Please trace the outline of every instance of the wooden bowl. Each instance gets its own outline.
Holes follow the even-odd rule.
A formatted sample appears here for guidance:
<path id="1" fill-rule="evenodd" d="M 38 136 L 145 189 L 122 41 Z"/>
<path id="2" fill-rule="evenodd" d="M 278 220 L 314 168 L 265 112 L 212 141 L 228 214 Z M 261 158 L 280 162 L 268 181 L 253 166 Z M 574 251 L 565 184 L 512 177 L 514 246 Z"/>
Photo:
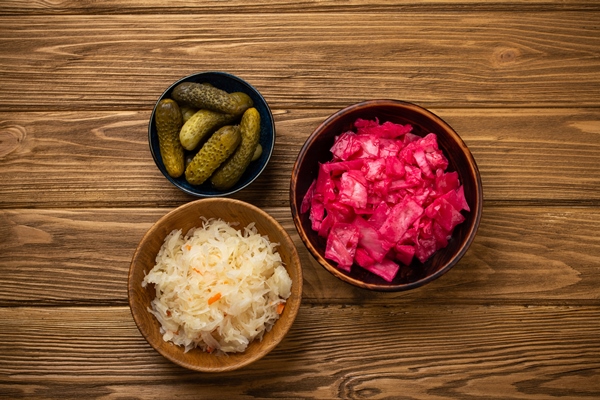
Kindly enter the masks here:
<path id="1" fill-rule="evenodd" d="M 169 182 L 184 192 L 191 195 L 204 198 L 228 196 L 242 190 L 254 182 L 266 168 L 272 154 L 275 144 L 275 125 L 269 105 L 259 91 L 243 79 L 229 73 L 216 71 L 210 71 L 196 73 L 183 77 L 172 84 L 163 92 L 157 100 L 150 117 L 148 128 L 148 137 L 151 153 L 157 167 Z M 213 187 L 208 181 L 200 185 L 193 185 L 188 183 L 183 175 L 177 178 L 171 177 L 167 172 L 161 157 L 157 132 L 155 122 L 155 115 L 156 107 L 163 98 L 170 98 L 173 89 L 182 82 L 209 83 L 216 87 L 229 93 L 238 92 L 243 92 L 250 96 L 261 118 L 260 136 L 259 141 L 263 149 L 259 158 L 251 162 L 238 182 L 228 190 L 219 190 Z M 196 151 L 186 151 L 186 156 L 192 156 Z"/>
<path id="2" fill-rule="evenodd" d="M 483 198 L 481 180 L 477 165 L 470 151 L 456 132 L 440 118 L 431 112 L 414 104 L 393 100 L 371 100 L 352 105 L 337 112 L 325 120 L 308 138 L 299 153 L 292 172 L 290 188 L 290 204 L 294 222 L 301 239 L 315 259 L 328 271 L 343 281 L 364 289 L 383 291 L 399 291 L 412 289 L 423 285 L 441 276 L 453 267 L 467 251 L 475 236 L 480 222 Z M 353 264 L 350 272 L 341 271 L 335 263 L 325 258 L 326 241 L 311 229 L 309 213 L 300 213 L 302 200 L 312 182 L 318 174 L 318 165 L 331 160 L 332 156 L 330 150 L 337 135 L 352 129 L 357 118 L 372 120 L 378 118 L 380 123 L 387 121 L 403 124 L 412 124 L 414 133 L 420 136 L 433 132 L 437 134 L 439 146 L 443 151 L 449 162 L 448 171 L 457 171 L 465 193 L 466 199 L 471 209 L 470 213 L 464 213 L 466 220 L 455 228 L 448 246 L 438 251 L 424 264 L 415 259 L 410 266 L 401 266 L 400 270 L 391 283 Z"/>
<path id="3" fill-rule="evenodd" d="M 214 372 L 231 371 L 245 366 L 263 357 L 279 344 L 292 325 L 298 312 L 301 302 L 303 280 L 300 260 L 294 244 L 286 231 L 274 218 L 257 207 L 239 200 L 223 198 L 197 200 L 186 204 L 170 212 L 158 220 L 143 237 L 133 256 L 130 267 L 128 281 L 128 299 L 132 315 L 141 333 L 152 347 L 169 360 L 183 367 L 202 372 Z M 280 317 L 269 332 L 264 333 L 262 341 L 254 340 L 243 353 L 229 353 L 225 355 L 209 354 L 198 348 L 184 353 L 183 347 L 164 341 L 160 332 L 160 324 L 154 316 L 147 311 L 155 297 L 154 285 L 148 285 L 145 289 L 141 286 L 144 276 L 154 267 L 156 257 L 167 235 L 175 229 L 182 229 L 183 233 L 201 224 L 201 217 L 221 219 L 228 222 L 239 222 L 236 228 L 241 229 L 253 221 L 259 233 L 268 236 L 270 241 L 279 244 L 277 249 L 292 280 L 292 292 Z"/>

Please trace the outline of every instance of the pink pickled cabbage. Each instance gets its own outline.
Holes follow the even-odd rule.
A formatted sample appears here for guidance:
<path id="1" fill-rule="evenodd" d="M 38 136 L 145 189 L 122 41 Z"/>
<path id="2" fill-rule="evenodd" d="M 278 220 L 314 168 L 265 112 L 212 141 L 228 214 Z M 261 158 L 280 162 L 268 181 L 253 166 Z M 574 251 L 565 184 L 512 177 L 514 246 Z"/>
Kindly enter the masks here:
<path id="1" fill-rule="evenodd" d="M 438 250 L 447 246 L 454 228 L 465 219 L 461 211 L 470 211 L 457 172 L 446 172 L 448 161 L 438 146 L 437 137 L 433 132 L 422 138 L 412 133 L 412 126 L 374 120 L 357 119 L 354 124 L 355 130 L 341 133 L 336 139 L 331 149 L 332 160 L 319 165 L 318 176 L 312 183 L 302 201 L 301 213 L 309 213 L 312 229 L 326 240 L 325 257 L 337 263 L 340 269 L 350 272 L 352 265 L 357 265 L 381 277 L 387 281 L 392 281 L 400 268 L 399 264 L 410 265 L 415 257 L 421 262 L 425 262 Z"/>

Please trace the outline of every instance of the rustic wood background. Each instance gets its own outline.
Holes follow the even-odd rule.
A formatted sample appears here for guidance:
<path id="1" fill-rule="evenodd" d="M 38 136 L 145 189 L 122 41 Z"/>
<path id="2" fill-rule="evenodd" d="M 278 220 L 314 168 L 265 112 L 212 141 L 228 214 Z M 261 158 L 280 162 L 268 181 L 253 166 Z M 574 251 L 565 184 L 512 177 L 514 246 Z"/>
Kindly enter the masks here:
<path id="1" fill-rule="evenodd" d="M 285 398 L 578 399 L 600 398 L 600 3 L 596 1 L 357 0 L 339 1 L 231 1 L 83 0 L 29 1 L 3 0 L 0 6 L 0 322 L 0 398 L 179 399 Z M 171 186 L 155 167 L 147 143 L 147 124 L 154 102 L 168 85 L 191 72 L 223 70 L 244 78 L 261 91 L 273 109 L 278 137 L 269 169 L 250 187 L 233 197 L 259 205 L 278 219 L 292 236 L 300 252 L 304 270 L 303 306 L 289 336 L 269 356 L 242 370 L 221 374 L 202 374 L 184 370 L 159 356 L 139 334 L 128 309 L 126 287 L 129 264 L 137 243 L 155 220 L 177 206 L 194 199 Z M 434 111 L 454 127 L 472 151 L 483 177 L 485 204 L 480 230 L 469 252 L 452 271 L 426 286 L 406 293 L 373 293 L 344 284 L 319 267 L 303 246 L 293 226 L 288 201 L 289 180 L 295 156 L 311 131 L 331 113 L 352 103 L 373 98 L 393 98 L 417 103 Z"/>

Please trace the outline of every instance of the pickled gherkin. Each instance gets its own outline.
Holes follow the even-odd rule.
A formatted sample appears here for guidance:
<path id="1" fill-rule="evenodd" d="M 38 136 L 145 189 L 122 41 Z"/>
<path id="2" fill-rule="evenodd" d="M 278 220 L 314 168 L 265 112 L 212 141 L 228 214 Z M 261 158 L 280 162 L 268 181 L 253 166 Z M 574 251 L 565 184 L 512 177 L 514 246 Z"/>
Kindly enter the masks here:
<path id="1" fill-rule="evenodd" d="M 182 115 L 178 105 L 173 99 L 163 99 L 157 105 L 155 111 L 155 122 L 159 144 L 159 148 L 163 163 L 167 172 L 171 177 L 176 178 L 182 175 L 184 171 L 184 150 L 179 139 L 179 134 L 182 124 Z"/>
<path id="2" fill-rule="evenodd" d="M 198 110 L 197 109 L 186 106 L 181 106 L 180 108 L 182 115 L 184 125 Z"/>
<path id="3" fill-rule="evenodd" d="M 223 190 L 229 189 L 237 183 L 252 160 L 258 144 L 260 136 L 260 115 L 256 108 L 249 108 L 243 115 L 239 127 L 241 138 L 241 142 L 231 157 L 226 160 L 214 173 L 209 180 L 216 189 Z"/>
<path id="4" fill-rule="evenodd" d="M 258 143 L 258 144 L 253 155 L 251 159 L 251 161 L 256 161 L 262 154 L 262 147 L 260 143 Z"/>
<path id="5" fill-rule="evenodd" d="M 234 121 L 236 117 L 230 114 L 225 114 L 209 110 L 203 109 L 196 112 L 188 121 L 184 123 L 179 134 L 179 138 L 182 145 L 186 150 L 194 150 L 205 137 L 214 132 L 219 128 Z"/>
<path id="6" fill-rule="evenodd" d="M 248 95 L 242 92 L 229 93 L 211 85 L 192 82 L 182 82 L 173 89 L 172 96 L 178 103 L 199 109 L 207 109 L 232 115 L 239 116 L 247 109 L 253 106 L 253 101 Z"/>
<path id="7" fill-rule="evenodd" d="M 185 177 L 188 182 L 193 185 L 200 185 L 206 181 L 211 175 L 235 150 L 241 142 L 241 136 L 238 126 L 227 125 L 216 131 L 204 144 L 185 170 Z"/>

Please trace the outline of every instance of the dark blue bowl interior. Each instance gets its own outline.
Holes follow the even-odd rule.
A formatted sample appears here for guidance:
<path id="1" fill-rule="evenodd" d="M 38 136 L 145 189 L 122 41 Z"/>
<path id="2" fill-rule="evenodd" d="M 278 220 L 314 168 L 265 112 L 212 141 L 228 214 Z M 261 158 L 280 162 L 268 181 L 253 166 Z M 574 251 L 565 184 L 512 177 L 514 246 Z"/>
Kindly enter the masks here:
<path id="1" fill-rule="evenodd" d="M 183 82 L 210 83 L 214 86 L 230 93 L 235 92 L 244 92 L 252 98 L 254 105 L 261 117 L 260 143 L 263 149 L 262 153 L 259 159 L 252 161 L 238 182 L 231 188 L 225 191 L 216 190 L 208 181 L 201 185 L 191 185 L 186 181 L 184 176 L 177 178 L 172 178 L 167 172 L 162 161 L 154 118 L 156 105 L 152 112 L 149 124 L 149 142 L 151 152 L 156 164 L 165 177 L 174 185 L 189 194 L 200 197 L 217 197 L 230 195 L 243 189 L 252 183 L 262 172 L 266 167 L 270 159 L 275 143 L 275 128 L 272 114 L 266 101 L 260 93 L 252 86 L 243 80 L 231 74 L 220 72 L 203 72 L 190 75 L 175 82 L 158 98 L 157 103 L 164 98 L 170 98 L 173 88 Z"/>

